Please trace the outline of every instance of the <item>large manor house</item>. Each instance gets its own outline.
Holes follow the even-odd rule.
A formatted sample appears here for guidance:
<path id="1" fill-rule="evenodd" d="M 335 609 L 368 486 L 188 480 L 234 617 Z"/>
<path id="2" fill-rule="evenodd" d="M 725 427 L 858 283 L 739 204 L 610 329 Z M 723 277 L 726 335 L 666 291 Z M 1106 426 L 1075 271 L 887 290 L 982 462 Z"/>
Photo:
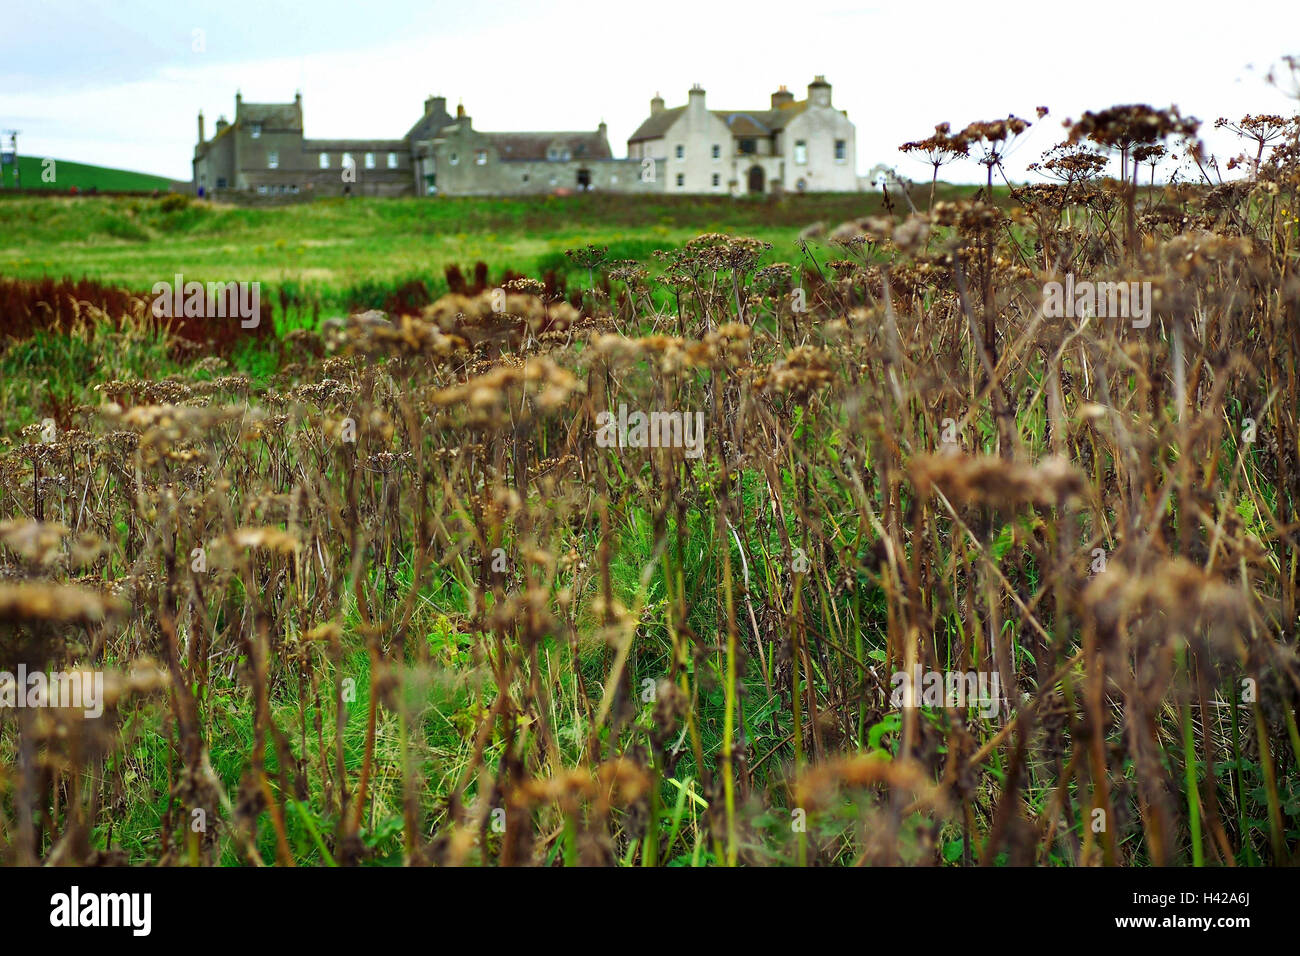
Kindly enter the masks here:
<path id="1" fill-rule="evenodd" d="M 236 93 L 234 121 L 218 118 L 212 138 L 207 139 L 202 112 L 198 117 L 198 140 L 193 161 L 193 188 L 208 196 L 236 193 L 270 195 L 471 196 L 601 191 L 730 195 L 858 190 L 854 125 L 832 103 L 832 86 L 818 75 L 800 100 L 782 85 L 765 109 L 719 110 L 706 107 L 705 91 L 697 85 L 688 92 L 686 105 L 669 108 L 658 94 L 650 101 L 650 113 L 628 140 L 626 159 L 613 157 L 604 122 L 590 132 L 488 132 L 477 130 L 462 105 L 451 115 L 442 96 L 427 98 L 423 115 L 402 138 L 387 140 L 317 140 L 305 138 L 301 94 L 285 104 L 251 104 Z"/>

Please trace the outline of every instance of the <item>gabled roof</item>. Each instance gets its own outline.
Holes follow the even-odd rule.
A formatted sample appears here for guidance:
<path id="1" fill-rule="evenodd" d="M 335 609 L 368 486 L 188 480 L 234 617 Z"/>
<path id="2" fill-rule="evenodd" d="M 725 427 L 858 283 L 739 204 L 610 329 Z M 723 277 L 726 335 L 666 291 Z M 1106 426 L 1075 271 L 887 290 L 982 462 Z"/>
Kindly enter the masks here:
<path id="1" fill-rule="evenodd" d="M 629 142 L 661 138 L 685 110 L 685 106 L 669 109 L 665 109 L 653 114 L 641 124 L 629 139 Z"/>
<path id="2" fill-rule="evenodd" d="M 560 132 L 531 131 L 527 132 L 513 132 L 483 133 L 502 161 L 540 161 L 548 159 L 548 151 L 552 145 L 561 145 L 568 150 L 573 160 L 596 160 L 613 158 L 606 135 L 599 131 Z"/>
<path id="3" fill-rule="evenodd" d="M 743 113 L 723 114 L 715 111 L 714 115 L 725 121 L 731 130 L 733 136 L 740 137 L 754 137 L 770 135 L 769 128 L 749 113 Z"/>
<path id="4" fill-rule="evenodd" d="M 807 109 L 808 100 L 790 102 L 776 108 L 756 111 L 710 110 L 709 112 L 726 123 L 735 137 L 757 137 L 770 136 L 782 129 L 794 118 Z M 664 110 L 653 114 L 641 124 L 629 139 L 629 143 L 662 138 L 688 107 L 683 106 Z"/>
<path id="5" fill-rule="evenodd" d="M 443 128 L 455 122 L 454 118 L 445 109 L 431 112 L 424 115 L 413 125 L 405 136 L 412 143 L 433 138 Z"/>

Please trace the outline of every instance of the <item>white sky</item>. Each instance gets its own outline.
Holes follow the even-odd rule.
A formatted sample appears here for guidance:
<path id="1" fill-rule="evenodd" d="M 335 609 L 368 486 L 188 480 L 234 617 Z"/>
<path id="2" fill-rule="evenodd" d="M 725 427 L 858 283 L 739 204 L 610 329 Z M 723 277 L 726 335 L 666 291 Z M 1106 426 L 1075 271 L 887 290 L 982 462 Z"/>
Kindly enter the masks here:
<path id="1" fill-rule="evenodd" d="M 763 108 L 781 83 L 801 97 L 814 74 L 826 74 L 836 103 L 856 123 L 859 172 L 881 161 L 916 179 L 928 179 L 929 168 L 896 152 L 899 143 L 928 136 L 935 124 L 999 118 L 1011 112 L 1032 120 L 1036 106 L 1050 106 L 1052 114 L 1025 136 L 1008 163 L 1013 175 L 1063 137 L 1060 120 L 1120 103 L 1175 104 L 1206 122 L 1202 134 L 1222 158 L 1239 149 L 1236 140 L 1208 129 L 1216 117 L 1256 112 L 1293 113 L 1298 104 L 1264 82 L 1267 71 L 1285 53 L 1300 53 L 1300 4 L 1295 0 L 1237 0 L 1232 4 L 986 2 L 947 0 L 867 5 L 841 1 L 723 3 L 675 0 L 616 5 L 587 0 L 454 4 L 438 0 L 369 0 L 365 2 L 257 0 L 187 3 L 176 0 L 13 0 L 0 15 L 0 129 L 20 128 L 20 152 L 189 179 L 198 110 L 204 110 L 210 137 L 218 114 L 232 115 L 236 88 L 251 102 L 287 102 L 301 88 L 308 138 L 399 137 L 419 118 L 426 95 L 446 95 L 451 110 L 460 99 L 480 129 L 592 129 L 605 118 L 615 156 L 625 156 L 626 139 L 646 115 L 650 96 L 660 90 L 670 106 L 683 104 L 692 82 L 702 83 L 712 108 Z M 979 181 L 981 168 L 967 162 L 944 169 L 946 179 Z M 194 30 L 203 30 L 204 51 L 194 51 Z"/>

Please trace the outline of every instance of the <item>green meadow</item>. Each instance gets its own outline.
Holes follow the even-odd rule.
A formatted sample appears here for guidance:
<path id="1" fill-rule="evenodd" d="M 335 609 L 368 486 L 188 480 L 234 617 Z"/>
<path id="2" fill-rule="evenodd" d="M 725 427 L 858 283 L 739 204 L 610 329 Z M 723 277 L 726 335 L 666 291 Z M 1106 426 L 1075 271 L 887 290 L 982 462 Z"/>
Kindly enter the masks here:
<path id="1" fill-rule="evenodd" d="M 772 243 L 770 258 L 790 262 L 800 257 L 799 234 L 805 227 L 821 221 L 829 229 L 846 220 L 881 212 L 880 193 L 787 196 L 779 201 L 696 197 L 653 198 L 605 195 L 524 198 L 334 199 L 277 207 L 238 207 L 174 196 L 157 199 L 116 197 L 11 198 L 0 202 L 0 274 L 15 277 L 87 278 L 143 292 L 178 273 L 200 281 L 259 281 L 272 292 L 286 283 L 334 307 L 356 304 L 356 291 L 419 279 L 435 291 L 444 284 L 444 270 L 453 263 L 468 272 L 480 260 L 496 275 L 505 269 L 534 274 L 572 271 L 563 251 L 590 244 L 609 247 L 608 258 L 652 261 L 654 250 L 676 248 L 701 233 L 717 232 L 748 236 Z M 970 194 L 969 187 L 949 187 L 940 198 Z"/>

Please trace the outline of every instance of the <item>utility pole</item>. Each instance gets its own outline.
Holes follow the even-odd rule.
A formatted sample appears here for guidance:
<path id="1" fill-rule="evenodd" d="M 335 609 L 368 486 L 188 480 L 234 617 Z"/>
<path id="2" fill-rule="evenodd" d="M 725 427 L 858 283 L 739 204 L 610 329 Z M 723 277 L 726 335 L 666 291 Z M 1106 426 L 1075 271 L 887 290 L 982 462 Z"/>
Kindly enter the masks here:
<path id="1" fill-rule="evenodd" d="M 18 165 L 17 142 L 17 135 L 23 131 L 14 129 L 2 131 L 10 137 L 10 147 L 7 152 L 0 144 L 0 187 L 3 187 L 3 168 L 7 165 L 12 165 L 14 173 L 14 189 L 18 189 L 20 185 L 20 174 Z"/>

